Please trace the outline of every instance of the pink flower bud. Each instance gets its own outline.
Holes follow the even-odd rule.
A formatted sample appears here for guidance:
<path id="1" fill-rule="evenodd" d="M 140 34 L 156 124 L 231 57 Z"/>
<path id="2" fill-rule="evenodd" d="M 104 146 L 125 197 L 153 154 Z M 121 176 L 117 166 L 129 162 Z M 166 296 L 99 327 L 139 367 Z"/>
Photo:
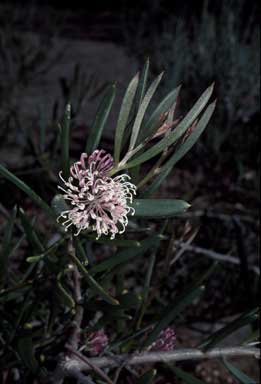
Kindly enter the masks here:
<path id="1" fill-rule="evenodd" d="M 103 352 L 106 347 L 107 347 L 108 343 L 108 338 L 106 334 L 103 329 L 100 330 L 89 334 L 87 340 L 87 348 L 89 352 L 92 356 L 96 356 Z"/>
<path id="2" fill-rule="evenodd" d="M 175 348 L 176 336 L 174 331 L 171 327 L 167 327 L 167 328 L 161 331 L 158 337 L 155 342 L 151 345 L 149 349 L 152 351 L 170 351 L 174 349 Z"/>

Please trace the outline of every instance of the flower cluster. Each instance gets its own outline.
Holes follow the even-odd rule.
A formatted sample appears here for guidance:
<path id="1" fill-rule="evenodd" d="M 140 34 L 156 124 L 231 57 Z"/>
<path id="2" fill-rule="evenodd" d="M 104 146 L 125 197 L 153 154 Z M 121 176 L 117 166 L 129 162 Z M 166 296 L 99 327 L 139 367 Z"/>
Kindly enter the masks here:
<path id="1" fill-rule="evenodd" d="M 90 355 L 95 356 L 99 355 L 100 353 L 104 351 L 108 344 L 108 339 L 107 335 L 104 331 L 103 329 L 102 329 L 95 332 L 89 334 L 86 342 L 88 353 L 89 351 Z"/>
<path id="2" fill-rule="evenodd" d="M 127 214 L 134 214 L 134 209 L 128 205 L 132 202 L 133 194 L 136 194 L 136 186 L 128 181 L 130 177 L 125 174 L 114 177 L 109 177 L 109 172 L 113 166 L 113 158 L 103 150 L 96 150 L 89 156 L 85 153 L 82 154 L 79 161 L 73 164 L 70 169 L 70 176 L 67 181 L 62 178 L 62 171 L 58 174 L 66 187 L 57 187 L 64 192 L 63 198 L 70 202 L 70 209 L 62 212 L 58 219 L 64 225 L 66 230 L 73 224 L 76 228 L 75 236 L 83 230 L 92 230 L 97 232 L 97 239 L 102 235 L 110 235 L 112 240 L 117 233 L 123 233 L 128 222 Z"/>
<path id="3" fill-rule="evenodd" d="M 176 336 L 175 332 L 171 327 L 167 327 L 167 328 L 161 331 L 158 337 L 155 342 L 151 345 L 149 349 L 152 351 L 170 351 L 174 349 L 175 348 Z"/>

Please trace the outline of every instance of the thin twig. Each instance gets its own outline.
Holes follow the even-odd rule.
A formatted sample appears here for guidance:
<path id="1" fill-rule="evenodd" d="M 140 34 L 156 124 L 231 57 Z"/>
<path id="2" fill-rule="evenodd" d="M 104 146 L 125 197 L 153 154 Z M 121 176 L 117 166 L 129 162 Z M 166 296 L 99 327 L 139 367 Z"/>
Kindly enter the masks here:
<path id="1" fill-rule="evenodd" d="M 162 362 L 167 362 L 191 360 L 214 359 L 224 357 L 237 357 L 242 356 L 260 358 L 260 351 L 258 348 L 250 347 L 227 347 L 223 348 L 216 348 L 206 352 L 204 352 L 198 349 L 178 349 L 173 351 L 163 352 L 146 352 L 134 355 L 130 355 L 124 354 L 115 356 L 119 362 L 117 362 L 115 358 L 109 357 L 103 357 L 89 358 L 86 362 L 86 357 L 77 352 L 73 352 L 78 362 L 78 369 L 85 371 L 93 370 L 94 366 L 96 370 L 98 367 L 119 367 L 122 363 L 122 361 L 127 361 L 129 366 L 132 365 L 141 365 L 150 363 L 150 364 Z M 71 364 L 73 359 L 67 362 L 67 364 Z"/>
<path id="2" fill-rule="evenodd" d="M 107 375 L 94 363 L 93 358 L 88 358 L 85 356 L 84 356 L 72 348 L 71 346 L 67 345 L 66 346 L 67 350 L 71 352 L 74 355 L 84 364 L 85 370 L 92 370 L 95 372 L 109 384 L 113 384 L 113 383 Z"/>
<path id="3" fill-rule="evenodd" d="M 248 215 L 242 214 L 237 214 L 233 213 L 229 214 L 216 212 L 207 210 L 196 210 L 194 211 L 186 212 L 181 215 L 180 218 L 186 219 L 196 217 L 204 217 L 218 219 L 222 221 L 231 221 L 235 218 L 239 218 L 240 220 L 248 223 L 257 225 L 257 220 Z"/>
<path id="4" fill-rule="evenodd" d="M 181 246 L 184 251 L 190 251 L 195 253 L 204 255 L 216 260 L 223 262 L 229 262 L 238 265 L 240 264 L 240 260 L 237 258 L 233 256 L 223 254 L 204 248 L 198 246 L 190 245 L 184 242 L 177 241 L 175 244 Z M 255 266 L 250 266 L 249 269 L 250 270 L 254 271 L 257 275 L 260 275 L 259 267 Z M 171 265 L 174 263 L 176 258 L 175 258 L 171 261 Z"/>
<path id="5" fill-rule="evenodd" d="M 74 282 L 73 280 L 74 297 L 76 304 L 76 310 L 74 319 L 73 324 L 73 328 L 67 344 L 71 346 L 72 348 L 77 349 L 78 347 L 81 330 L 81 325 L 83 317 L 83 312 L 84 312 L 83 308 L 81 304 L 82 300 L 81 287 L 80 279 L 81 281 L 81 276 L 76 265 L 75 266 L 74 264 L 72 273 Z M 71 254 L 75 252 L 75 251 L 72 245 L 72 241 L 70 241 L 68 246 L 68 250 L 69 254 Z"/>

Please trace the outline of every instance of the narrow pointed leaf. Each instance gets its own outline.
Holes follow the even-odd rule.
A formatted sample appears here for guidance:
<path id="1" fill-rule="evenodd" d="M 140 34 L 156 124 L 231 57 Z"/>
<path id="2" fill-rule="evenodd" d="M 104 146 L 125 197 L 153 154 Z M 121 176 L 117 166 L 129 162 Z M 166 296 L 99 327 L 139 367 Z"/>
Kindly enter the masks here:
<path id="1" fill-rule="evenodd" d="M 11 215 L 6 225 L 2 244 L 2 248 L 0 256 L 0 284 L 1 286 L 6 277 L 6 273 L 8 264 L 8 259 L 11 252 L 11 245 L 13 229 L 17 210 L 16 211 L 16 206 L 13 210 Z"/>
<path id="2" fill-rule="evenodd" d="M 200 287 L 193 288 L 190 292 L 185 295 L 183 295 L 179 298 L 176 299 L 174 303 L 165 310 L 160 320 L 155 327 L 146 340 L 143 346 L 144 348 L 150 346 L 154 341 L 162 330 L 164 330 L 174 319 L 178 315 L 185 309 L 185 307 L 192 303 L 195 298 L 202 294 L 205 288 L 204 286 L 198 286 Z"/>
<path id="3" fill-rule="evenodd" d="M 57 293 L 59 296 L 63 304 L 71 309 L 75 308 L 75 303 L 73 297 L 67 291 L 64 287 L 61 282 L 62 273 L 59 273 L 57 277 L 57 282 L 56 280 L 58 292 Z"/>
<path id="4" fill-rule="evenodd" d="M 40 370 L 40 367 L 36 359 L 34 354 L 32 337 L 33 336 L 29 335 L 27 336 L 21 336 L 17 341 L 17 350 L 20 357 L 23 362 L 27 368 L 31 370 L 34 374 Z"/>
<path id="5" fill-rule="evenodd" d="M 138 85 L 137 94 L 138 106 L 140 106 L 144 97 L 145 91 L 146 91 L 148 76 L 150 63 L 148 58 L 146 61 L 146 62 L 142 71 L 141 77 Z"/>
<path id="6" fill-rule="evenodd" d="M 65 110 L 64 117 L 61 129 L 61 167 L 64 177 L 67 179 L 69 175 L 69 169 L 70 165 L 69 152 L 70 132 L 71 109 L 71 105 L 67 104 Z"/>
<path id="7" fill-rule="evenodd" d="M 138 379 L 137 384 L 153 384 L 153 380 L 155 379 L 157 372 L 155 369 L 152 369 L 146 372 Z"/>
<path id="8" fill-rule="evenodd" d="M 96 236 L 94 235 L 87 235 L 88 238 L 94 240 L 95 240 L 96 243 L 105 244 L 109 244 L 114 246 L 127 248 L 130 247 L 139 247 L 141 246 L 141 242 L 137 241 L 138 240 L 122 239 L 115 239 L 111 240 L 111 239 L 105 236 L 101 236 L 100 238 L 96 240 Z"/>
<path id="9" fill-rule="evenodd" d="M 78 237 L 75 237 L 73 241 L 74 243 L 77 258 L 79 258 L 82 263 L 86 266 L 89 264 L 88 258 L 84 248 L 81 242 Z"/>
<path id="10" fill-rule="evenodd" d="M 174 166 L 192 147 L 196 142 L 205 129 L 212 115 L 215 108 L 215 102 L 210 104 L 197 124 L 187 139 L 180 146 L 171 157 L 164 165 L 161 169 L 159 174 L 151 184 L 146 190 L 143 196 L 146 197 L 150 195 L 156 191 L 164 180 L 169 174 Z"/>
<path id="11" fill-rule="evenodd" d="M 160 240 L 158 237 L 152 236 L 154 237 L 146 238 L 147 239 L 141 241 L 140 243 L 140 247 L 125 249 L 116 253 L 114 256 L 112 256 L 104 261 L 100 263 L 92 268 L 91 267 L 90 273 L 93 274 L 105 271 L 108 271 L 117 266 L 125 263 L 140 255 L 144 254 L 147 250 L 153 247 L 157 246 L 157 245 Z"/>
<path id="12" fill-rule="evenodd" d="M 143 118 L 150 102 L 160 82 L 163 75 L 163 73 L 161 73 L 153 82 L 146 93 L 141 104 L 139 108 L 133 125 L 130 141 L 129 151 L 133 149 L 136 143 L 139 133 Z"/>
<path id="13" fill-rule="evenodd" d="M 19 213 L 19 214 L 24 231 L 28 241 L 34 249 L 38 252 L 44 252 L 44 247 L 30 220 L 29 219 L 22 208 L 20 208 Z"/>
<path id="14" fill-rule="evenodd" d="M 159 121 L 162 115 L 163 114 L 167 112 L 176 102 L 180 91 L 181 86 L 178 86 L 178 87 L 171 91 L 159 104 L 142 128 L 141 137 L 141 139 L 145 139 L 145 138 L 150 136 L 154 133 L 158 126 Z"/>
<path id="15" fill-rule="evenodd" d="M 244 313 L 236 319 L 228 324 L 228 325 L 219 330 L 207 338 L 204 342 L 200 344 L 199 348 L 203 349 L 204 351 L 209 349 L 219 343 L 228 336 L 238 329 L 258 319 L 258 308 L 256 308 L 252 310 Z"/>
<path id="16" fill-rule="evenodd" d="M 132 206 L 135 210 L 135 216 L 138 217 L 163 218 L 166 217 L 172 217 L 180 214 L 187 210 L 191 205 L 182 200 L 166 199 L 135 199 L 132 204 Z"/>
<path id="17" fill-rule="evenodd" d="M 244 373 L 238 368 L 234 365 L 229 362 L 224 358 L 222 359 L 225 366 L 228 370 L 240 383 L 245 384 L 254 384 L 255 382 L 255 380 L 251 378 Z"/>
<path id="18" fill-rule="evenodd" d="M 122 141 L 124 133 L 126 127 L 128 122 L 129 116 L 133 103 L 137 88 L 139 80 L 139 74 L 137 74 L 131 81 L 127 89 L 123 99 L 116 128 L 115 136 L 114 151 L 114 158 L 115 164 L 118 164 L 120 156 Z"/>
<path id="19" fill-rule="evenodd" d="M 213 85 L 211 85 L 202 95 L 184 118 L 171 133 L 163 138 L 159 142 L 139 156 L 130 161 L 127 165 L 127 168 L 131 168 L 148 160 L 157 155 L 161 152 L 166 148 L 175 143 L 186 131 L 192 124 L 203 110 L 207 104 L 212 94 L 213 90 Z"/>
<path id="20" fill-rule="evenodd" d="M 116 88 L 115 83 L 108 88 L 108 89 L 99 107 L 92 127 L 90 131 L 89 137 L 87 141 L 86 148 L 86 152 L 88 153 L 92 153 L 98 146 L 100 142 L 101 136 L 106 123 L 113 104 L 115 98 Z"/>
<path id="21" fill-rule="evenodd" d="M 118 305 L 119 304 L 118 300 L 115 299 L 108 294 L 104 289 L 90 274 L 82 264 L 78 258 L 73 255 L 70 256 L 78 267 L 81 272 L 83 273 L 84 277 L 91 288 L 98 294 L 107 302 L 114 305 Z"/>
<path id="22" fill-rule="evenodd" d="M 163 313 L 160 319 L 151 333 L 145 342 L 144 347 L 151 345 L 153 341 L 157 338 L 158 334 L 164 329 L 172 322 L 175 317 L 182 313 L 186 306 L 192 303 L 195 298 L 196 298 L 204 292 L 205 288 L 202 284 L 213 272 L 217 265 L 217 263 L 213 263 L 210 268 L 199 275 L 184 291 L 175 301 L 175 302 L 167 307 Z"/>
<path id="23" fill-rule="evenodd" d="M 178 378 L 184 381 L 184 383 L 191 384 L 204 384 L 204 382 L 195 377 L 181 369 L 177 367 L 172 367 L 172 371 L 174 372 L 177 377 Z"/>
<path id="24" fill-rule="evenodd" d="M 15 185 L 21 190 L 27 194 L 32 200 L 50 216 L 53 217 L 54 215 L 52 210 L 49 206 L 45 201 L 41 199 L 41 197 L 34 192 L 29 186 L 17 177 L 5 168 L 4 166 L 0 165 L 0 174 Z"/>

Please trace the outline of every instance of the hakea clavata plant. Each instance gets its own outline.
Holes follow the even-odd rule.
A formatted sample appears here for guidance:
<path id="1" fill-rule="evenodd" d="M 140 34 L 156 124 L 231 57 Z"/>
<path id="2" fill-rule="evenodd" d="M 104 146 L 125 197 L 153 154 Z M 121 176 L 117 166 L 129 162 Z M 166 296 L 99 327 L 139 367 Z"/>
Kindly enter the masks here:
<path id="1" fill-rule="evenodd" d="M 114 162 L 112 156 L 103 150 L 96 150 L 89 156 L 83 152 L 79 160 L 70 167 L 70 175 L 67 181 L 63 178 L 62 172 L 58 173 L 65 187 L 58 186 L 64 193 L 63 197 L 70 205 L 69 209 L 62 212 L 57 220 L 64 226 L 66 231 L 72 225 L 76 228 L 75 235 L 77 235 L 83 230 L 91 230 L 97 232 L 97 239 L 102 235 L 109 235 L 112 240 L 117 233 L 123 233 L 128 223 L 128 214 L 134 215 L 135 211 L 130 205 L 136 192 L 136 186 L 128 181 L 131 177 L 126 174 L 122 174 L 113 178 L 109 176 L 109 172 L 113 168 Z"/>

